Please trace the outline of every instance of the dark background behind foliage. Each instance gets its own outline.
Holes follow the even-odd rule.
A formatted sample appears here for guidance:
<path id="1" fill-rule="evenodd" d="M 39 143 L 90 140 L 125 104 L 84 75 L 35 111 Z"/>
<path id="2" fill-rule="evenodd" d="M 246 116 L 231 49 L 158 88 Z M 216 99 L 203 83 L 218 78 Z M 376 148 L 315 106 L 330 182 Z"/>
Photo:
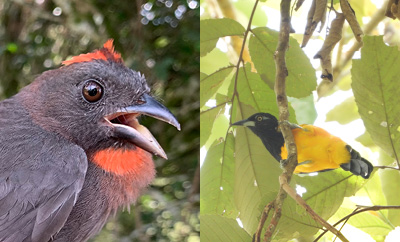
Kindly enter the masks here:
<path id="1" fill-rule="evenodd" d="M 91 241 L 199 241 L 199 177 L 198 173 L 199 141 L 199 1 L 186 0 L 166 0 L 140 1 L 115 0 L 111 1 L 101 0 L 84 1 L 76 0 L 69 1 L 57 0 L 0 0 L 0 100 L 10 97 L 44 71 L 60 67 L 62 61 L 80 53 L 86 53 L 101 47 L 107 39 L 113 38 L 116 50 L 121 53 L 127 66 L 144 73 L 155 95 L 176 115 L 182 126 L 182 131 L 178 132 L 175 128 L 167 124 L 148 118 L 142 119 L 142 123 L 148 126 L 169 156 L 169 161 L 155 158 L 158 176 L 150 188 L 136 206 L 132 206 L 130 213 L 121 212 L 107 224 L 99 236 Z"/>

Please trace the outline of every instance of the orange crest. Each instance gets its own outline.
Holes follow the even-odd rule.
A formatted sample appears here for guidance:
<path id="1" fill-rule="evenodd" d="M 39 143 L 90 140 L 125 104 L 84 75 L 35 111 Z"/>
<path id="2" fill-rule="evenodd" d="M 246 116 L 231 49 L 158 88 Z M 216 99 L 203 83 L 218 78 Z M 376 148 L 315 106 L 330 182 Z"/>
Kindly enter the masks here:
<path id="1" fill-rule="evenodd" d="M 118 63 L 123 63 L 123 61 L 120 53 L 114 51 L 113 40 L 114 39 L 109 39 L 103 46 L 103 48 L 94 51 L 90 53 L 85 54 L 81 54 L 78 56 L 71 57 L 73 58 L 62 62 L 63 65 L 69 65 L 74 63 L 87 62 L 98 59 L 100 59 L 108 61 L 112 61 Z"/>

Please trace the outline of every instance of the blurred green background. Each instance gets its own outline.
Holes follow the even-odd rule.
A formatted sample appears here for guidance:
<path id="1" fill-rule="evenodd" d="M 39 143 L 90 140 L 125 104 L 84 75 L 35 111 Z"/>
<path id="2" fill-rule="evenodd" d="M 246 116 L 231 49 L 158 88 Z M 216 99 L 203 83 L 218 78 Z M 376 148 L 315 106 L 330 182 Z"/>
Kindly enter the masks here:
<path id="1" fill-rule="evenodd" d="M 21 88 L 30 83 L 44 71 L 60 67 L 62 61 L 76 55 L 89 52 L 101 47 L 107 39 L 113 38 L 116 50 L 121 53 L 126 65 L 131 68 L 145 74 L 154 94 L 158 98 L 176 115 L 182 126 L 182 131 L 178 132 L 175 128 L 167 124 L 148 118 L 142 120 L 143 125 L 148 126 L 168 155 L 169 161 L 154 157 L 157 168 L 157 178 L 135 206 L 131 207 L 130 212 L 121 212 L 106 225 L 103 230 L 92 242 L 111 241 L 199 241 L 199 173 L 198 169 L 199 143 L 199 0 L 156 0 L 150 1 L 140 0 L 136 1 L 116 0 L 111 1 L 101 0 L 97 1 L 29 0 L 0 0 L 0 100 L 14 95 Z"/>

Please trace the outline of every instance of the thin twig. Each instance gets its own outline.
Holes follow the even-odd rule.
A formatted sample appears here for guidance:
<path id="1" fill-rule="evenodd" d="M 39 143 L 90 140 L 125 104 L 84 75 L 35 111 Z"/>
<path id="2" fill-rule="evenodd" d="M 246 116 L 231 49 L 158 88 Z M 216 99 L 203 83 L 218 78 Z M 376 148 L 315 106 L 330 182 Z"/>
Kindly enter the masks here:
<path id="1" fill-rule="evenodd" d="M 317 214 L 296 192 L 288 183 L 286 180 L 280 180 L 280 184 L 281 183 L 283 188 L 287 194 L 293 198 L 300 206 L 302 206 L 311 217 L 311 218 L 319 223 L 330 231 L 342 240 L 342 242 L 348 242 L 348 241 L 343 235 L 343 234 L 330 224 Z M 284 177 L 280 177 L 280 179 L 284 179 Z"/>
<path id="2" fill-rule="evenodd" d="M 254 233 L 253 240 L 251 241 L 255 242 L 259 242 L 260 240 L 260 236 L 266 220 L 268 217 L 269 212 L 274 208 L 274 201 L 272 201 L 266 205 L 261 216 L 259 224 L 255 234 Z"/>
<path id="3" fill-rule="evenodd" d="M 383 169 L 389 169 L 400 170 L 400 168 L 399 167 L 385 166 L 374 166 L 374 168 Z"/>
<path id="4" fill-rule="evenodd" d="M 232 97 L 232 103 L 233 103 L 235 96 L 239 99 L 237 89 L 237 85 L 239 73 L 240 63 L 243 62 L 243 54 L 245 49 L 247 37 L 249 33 L 251 30 L 251 26 L 252 22 L 259 0 L 256 0 L 252 12 L 250 16 L 248 25 L 246 31 L 245 31 L 242 45 L 238 61 L 236 67 L 236 71 L 234 87 L 234 94 Z"/>
<path id="5" fill-rule="evenodd" d="M 350 214 L 344 217 L 334 224 L 333 226 L 336 226 L 342 222 L 349 219 L 350 218 L 355 215 L 366 211 L 377 211 L 387 209 L 400 209 L 400 206 L 369 206 L 371 207 L 357 206 L 360 207 L 364 207 L 364 208 L 357 210 L 356 210 Z M 320 234 L 313 242 L 317 242 L 319 239 L 323 237 L 323 235 L 328 231 L 326 230 Z"/>

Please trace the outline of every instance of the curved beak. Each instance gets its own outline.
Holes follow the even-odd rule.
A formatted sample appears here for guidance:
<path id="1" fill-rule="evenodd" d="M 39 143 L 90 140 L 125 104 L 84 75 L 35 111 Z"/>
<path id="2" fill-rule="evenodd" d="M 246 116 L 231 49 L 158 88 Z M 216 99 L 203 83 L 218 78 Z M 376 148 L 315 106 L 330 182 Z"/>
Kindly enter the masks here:
<path id="1" fill-rule="evenodd" d="M 180 124 L 171 112 L 163 105 L 147 94 L 142 95 L 143 103 L 133 105 L 119 109 L 114 113 L 105 117 L 105 118 L 114 128 L 113 136 L 117 138 L 123 139 L 153 154 L 161 157 L 167 160 L 167 155 L 148 129 L 137 121 L 137 117 L 143 114 L 160 120 L 168 123 L 174 126 L 180 131 Z"/>

